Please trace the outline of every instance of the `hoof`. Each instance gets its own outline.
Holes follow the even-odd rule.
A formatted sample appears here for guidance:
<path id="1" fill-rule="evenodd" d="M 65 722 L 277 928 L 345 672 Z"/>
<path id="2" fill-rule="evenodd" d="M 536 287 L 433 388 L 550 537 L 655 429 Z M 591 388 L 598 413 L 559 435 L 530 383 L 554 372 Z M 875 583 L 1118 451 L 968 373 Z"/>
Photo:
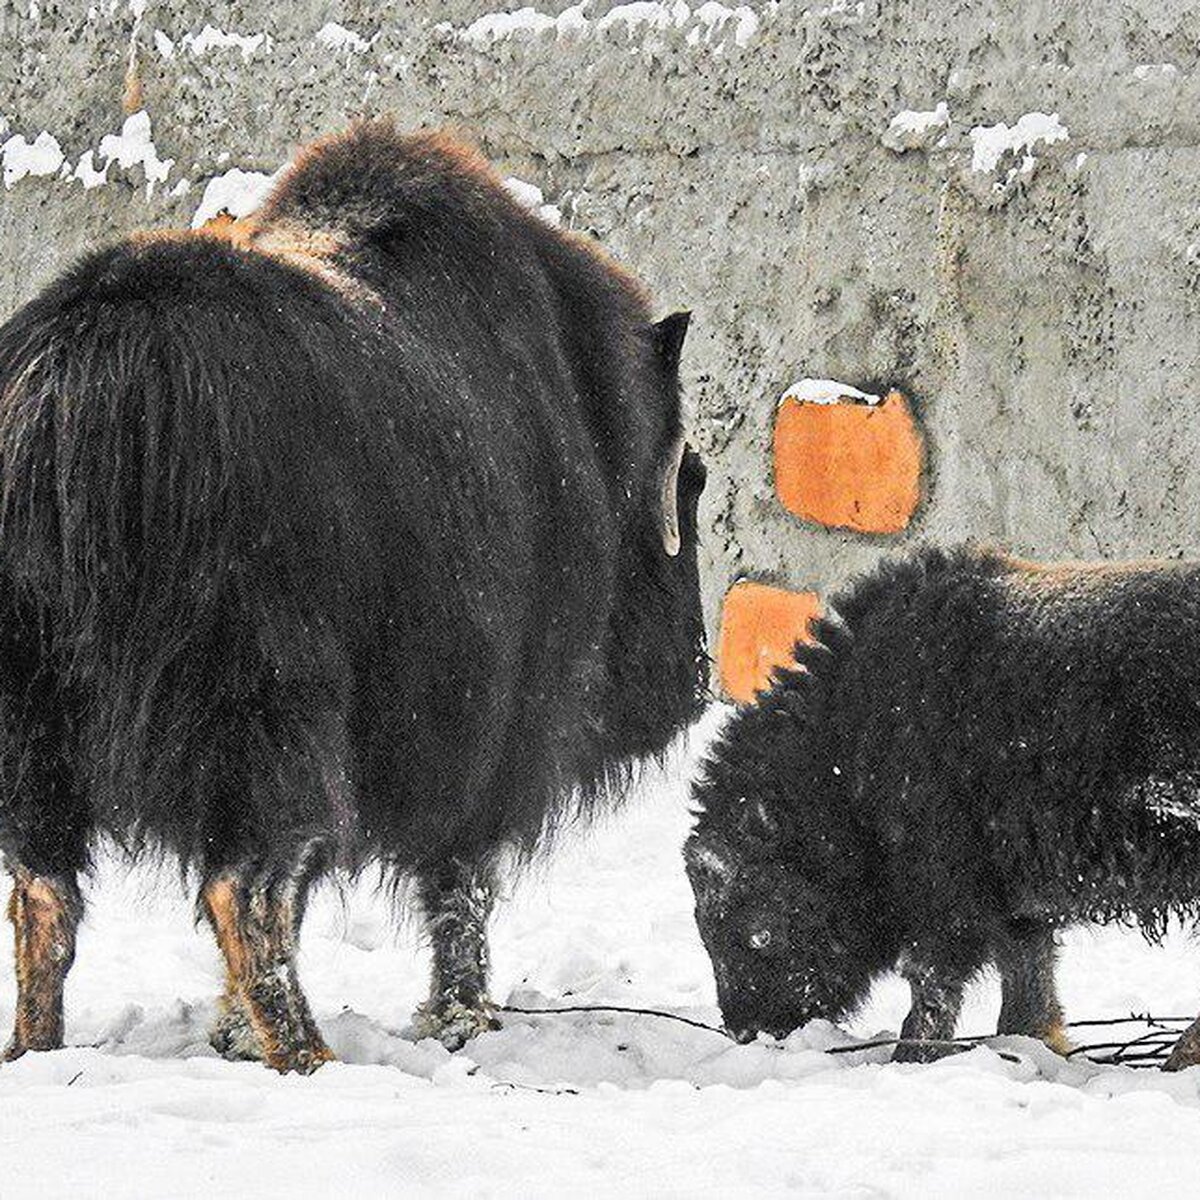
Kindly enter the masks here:
<path id="1" fill-rule="evenodd" d="M 893 1052 L 892 1061 L 899 1063 L 931 1063 L 966 1051 L 969 1047 L 945 1042 L 918 1042 L 914 1041 L 898 1044 Z"/>
<path id="2" fill-rule="evenodd" d="M 419 1007 L 413 1018 L 413 1027 L 418 1039 L 431 1038 L 438 1040 L 451 1052 L 459 1050 L 471 1039 L 481 1033 L 499 1029 L 500 1025 L 489 1002 L 482 1001 L 474 1008 L 455 1001 L 440 1003 L 429 1001 Z"/>
<path id="3" fill-rule="evenodd" d="M 267 1066 L 281 1074 L 295 1073 L 309 1076 L 327 1062 L 336 1061 L 336 1057 L 327 1046 L 321 1044 L 314 1046 L 307 1046 L 282 1050 L 266 1056 L 264 1060 Z"/>
<path id="4" fill-rule="evenodd" d="M 295 1073 L 309 1075 L 326 1062 L 335 1061 L 335 1056 L 325 1044 L 314 1026 L 309 1029 L 310 1037 L 293 1045 L 278 1045 L 268 1052 L 252 1026 L 241 1004 L 225 1003 L 209 1038 L 210 1044 L 224 1058 L 230 1061 L 260 1061 L 282 1074 Z"/>
<path id="5" fill-rule="evenodd" d="M 12 1062 L 21 1057 L 28 1051 L 28 1047 L 14 1038 L 8 1042 L 8 1043 L 0 1053 L 0 1063 Z"/>
<path id="6" fill-rule="evenodd" d="M 11 1062 L 23 1057 L 27 1052 L 43 1052 L 56 1050 L 64 1048 L 61 1037 L 51 1037 L 36 1039 L 20 1036 L 14 1033 L 4 1048 L 0 1052 L 0 1063 Z"/>
<path id="7" fill-rule="evenodd" d="M 209 1035 L 210 1045 L 224 1058 L 230 1061 L 266 1061 L 260 1042 L 240 1008 L 223 1012 Z"/>
<path id="8" fill-rule="evenodd" d="M 1065 1058 L 1070 1056 L 1075 1051 L 1075 1046 L 1068 1038 L 1065 1028 L 1061 1025 L 1055 1025 L 1034 1035 L 1056 1054 Z"/>
<path id="9" fill-rule="evenodd" d="M 1178 1072 L 1196 1065 L 1199 1060 L 1195 1057 L 1179 1053 L 1177 1046 L 1162 1065 L 1161 1070 L 1165 1072 Z"/>
<path id="10" fill-rule="evenodd" d="M 1179 1038 L 1162 1067 L 1164 1071 L 1177 1072 L 1200 1063 L 1200 1018 L 1198 1018 Z"/>

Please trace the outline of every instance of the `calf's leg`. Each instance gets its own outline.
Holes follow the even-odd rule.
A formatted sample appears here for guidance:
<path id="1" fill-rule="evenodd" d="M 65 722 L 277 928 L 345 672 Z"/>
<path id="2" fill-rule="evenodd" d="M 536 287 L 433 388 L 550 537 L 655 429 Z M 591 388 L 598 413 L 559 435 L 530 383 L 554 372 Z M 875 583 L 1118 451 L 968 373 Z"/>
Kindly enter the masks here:
<path id="1" fill-rule="evenodd" d="M 966 984 L 979 968 L 982 959 L 975 953 L 965 954 L 961 948 L 952 953 L 922 952 L 915 951 L 904 956 L 900 971 L 911 987 L 912 1003 L 901 1029 L 902 1044 L 895 1048 L 893 1062 L 928 1062 L 958 1052 L 962 1048 L 947 1044 L 953 1038 Z"/>
<path id="2" fill-rule="evenodd" d="M 1056 1052 L 1065 1056 L 1071 1049 L 1066 1033 L 1062 1007 L 1057 996 L 1055 976 L 1057 947 L 1052 927 L 1034 921 L 1021 921 L 1010 924 L 1007 937 L 996 946 L 996 962 L 1001 976 L 1002 1002 L 997 1033 L 1028 1035 L 1039 1039 Z"/>
<path id="3" fill-rule="evenodd" d="M 494 879 L 491 867 L 454 858 L 420 874 L 418 888 L 433 956 L 429 999 L 420 1006 L 413 1020 L 418 1036 L 439 1038 L 449 1049 L 458 1049 L 475 1034 L 499 1027 L 487 996 L 488 970 L 487 924 L 494 904 Z"/>

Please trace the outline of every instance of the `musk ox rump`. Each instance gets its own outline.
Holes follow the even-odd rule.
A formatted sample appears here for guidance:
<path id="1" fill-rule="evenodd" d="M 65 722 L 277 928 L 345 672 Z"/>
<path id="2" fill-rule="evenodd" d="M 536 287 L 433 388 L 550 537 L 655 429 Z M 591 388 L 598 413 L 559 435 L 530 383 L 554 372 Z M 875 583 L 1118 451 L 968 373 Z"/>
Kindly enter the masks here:
<path id="1" fill-rule="evenodd" d="M 572 813 L 621 787 L 634 761 L 660 751 L 699 711 L 704 674 L 694 512 L 704 470 L 683 444 L 677 376 L 686 314 L 653 324 L 644 291 L 593 247 L 526 212 L 477 156 L 439 135 L 404 136 L 374 121 L 301 151 L 258 214 L 210 232 L 145 234 L 84 258 L 0 328 L 0 846 L 13 873 L 19 1000 L 11 1055 L 62 1043 L 61 993 L 81 906 L 77 883 L 96 835 L 174 854 L 200 877 L 201 909 L 216 933 L 230 974 L 214 1042 L 227 1054 L 260 1057 L 279 1069 L 310 1070 L 328 1055 L 295 977 L 294 948 L 308 886 L 330 867 L 380 862 L 389 873 L 415 875 L 434 949 L 433 988 L 421 1027 L 454 1043 L 487 1024 L 485 927 L 500 848 L 529 852 Z"/>
<path id="2" fill-rule="evenodd" d="M 1200 565 L 1177 562 L 1036 565 L 986 551 L 929 549 L 884 565 L 830 602 L 831 615 L 813 624 L 814 643 L 796 647 L 794 668 L 779 672 L 770 690 L 730 719 L 695 790 L 699 819 L 685 850 L 701 933 L 712 959 L 726 1025 L 740 1036 L 785 1033 L 816 1016 L 837 1020 L 863 999 L 873 977 L 898 966 L 914 994 L 897 1057 L 927 1057 L 952 1035 L 966 982 L 987 962 L 999 968 L 1003 994 L 999 1032 L 1031 1034 L 1060 1049 L 1066 1043 L 1054 983 L 1055 930 L 1073 922 L 1135 920 L 1154 938 L 1174 916 L 1195 917 L 1200 901 Z M 1199 1056 L 1181 1044 L 1172 1065 L 1185 1065 Z"/>

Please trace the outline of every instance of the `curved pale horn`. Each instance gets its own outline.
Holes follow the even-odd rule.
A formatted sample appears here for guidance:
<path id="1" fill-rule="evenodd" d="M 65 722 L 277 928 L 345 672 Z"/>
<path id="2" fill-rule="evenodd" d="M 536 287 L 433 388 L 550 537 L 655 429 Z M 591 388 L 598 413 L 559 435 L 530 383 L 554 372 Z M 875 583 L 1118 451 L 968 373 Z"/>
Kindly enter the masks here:
<path id="1" fill-rule="evenodd" d="M 693 834 L 684 845 L 684 857 L 690 867 L 703 872 L 723 885 L 728 885 L 737 873 L 737 861 L 723 839 L 707 838 Z"/>
<path id="2" fill-rule="evenodd" d="M 661 507 L 661 530 L 664 549 L 667 555 L 673 557 L 679 555 L 681 544 L 678 504 L 678 483 L 685 445 L 684 438 L 681 433 L 672 444 L 661 469 L 660 501 Z"/>
<path id="3" fill-rule="evenodd" d="M 778 823 L 769 811 L 763 801 L 759 800 L 754 805 L 752 811 L 753 822 L 756 829 L 761 833 L 775 838 L 780 832 Z"/>

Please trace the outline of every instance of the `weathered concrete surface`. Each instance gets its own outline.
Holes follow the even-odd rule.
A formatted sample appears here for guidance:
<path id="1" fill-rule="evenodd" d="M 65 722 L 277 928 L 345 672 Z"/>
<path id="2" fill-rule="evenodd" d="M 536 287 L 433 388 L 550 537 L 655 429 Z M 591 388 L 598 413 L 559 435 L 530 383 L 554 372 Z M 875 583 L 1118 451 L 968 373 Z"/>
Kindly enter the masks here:
<path id="1" fill-rule="evenodd" d="M 664 28 L 602 22 L 611 0 L 595 0 L 572 28 L 473 43 L 460 33 L 500 0 L 335 4 L 150 0 L 139 22 L 126 3 L 4 3 L 0 29 L 0 110 L 13 134 L 53 133 L 70 163 L 120 127 L 123 80 L 131 46 L 158 153 L 177 162 L 149 200 L 139 169 L 109 169 L 110 183 L 92 190 L 54 178 L 24 178 L 0 194 L 0 316 L 8 312 L 82 248 L 139 226 L 188 222 L 207 178 L 232 166 L 273 170 L 297 143 L 359 114 L 391 110 L 411 127 L 452 121 L 472 132 L 503 169 L 539 185 L 573 228 L 594 234 L 650 283 L 663 309 L 690 305 L 697 315 L 685 363 L 694 437 L 711 464 L 705 507 L 708 612 L 714 620 L 728 581 L 741 575 L 823 590 L 897 542 L 804 526 L 777 503 L 770 475 L 771 420 L 783 387 L 801 375 L 912 389 L 932 454 L 925 502 L 909 536 L 991 538 L 1031 555 L 1200 554 L 1200 10 L 1188 0 L 835 0 L 751 5 L 758 27 L 739 45 L 736 17 L 717 30 L 676 3 Z M 1015 122 L 1027 112 L 1058 113 L 1067 140 L 1032 146 L 1033 165 L 1009 154 L 991 171 L 972 171 L 971 127 Z M 880 140 L 901 109 L 930 110 L 945 100 L 951 123 L 924 147 L 897 153 Z M 247 56 L 237 47 L 194 53 L 182 40 L 206 26 L 271 38 Z M 331 51 L 314 36 L 331 19 L 374 41 L 366 49 Z M 174 57 L 163 58 L 156 30 L 174 41 Z M 561 14 L 565 3 L 540 0 L 541 13 Z"/>

